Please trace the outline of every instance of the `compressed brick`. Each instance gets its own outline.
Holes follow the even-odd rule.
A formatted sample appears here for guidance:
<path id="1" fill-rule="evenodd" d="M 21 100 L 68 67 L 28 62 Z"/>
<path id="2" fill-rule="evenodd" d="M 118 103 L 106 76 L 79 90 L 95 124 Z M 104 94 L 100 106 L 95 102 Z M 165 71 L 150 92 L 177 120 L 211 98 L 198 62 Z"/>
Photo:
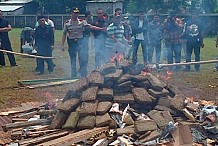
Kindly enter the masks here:
<path id="1" fill-rule="evenodd" d="M 102 88 L 104 89 L 100 89 L 97 95 L 97 99 L 100 101 L 112 101 L 113 99 L 113 90 L 109 88 Z"/>
<path id="2" fill-rule="evenodd" d="M 81 99 L 80 97 L 81 101 L 92 101 L 96 100 L 98 91 L 99 91 L 98 87 L 89 87 L 89 88 L 83 91 L 81 95 Z"/>
<path id="3" fill-rule="evenodd" d="M 150 74 L 147 74 L 148 79 L 150 83 L 154 90 L 158 91 L 162 91 L 165 86 L 166 88 L 166 84 L 157 78 L 153 75 L 149 73 Z"/>
<path id="4" fill-rule="evenodd" d="M 88 116 L 84 117 L 80 117 L 78 123 L 76 127 L 77 128 L 81 130 L 84 129 L 91 129 L 95 127 L 96 119 L 96 117 L 94 116 Z"/>
<path id="5" fill-rule="evenodd" d="M 165 96 L 167 97 L 160 97 L 158 100 L 157 104 L 161 106 L 169 107 L 170 109 L 170 105 L 172 98 L 169 96 Z"/>
<path id="6" fill-rule="evenodd" d="M 100 127 L 107 126 L 111 123 L 112 120 L 108 113 L 106 113 L 106 114 L 98 116 L 96 116 L 96 127 Z"/>
<path id="7" fill-rule="evenodd" d="M 161 111 L 167 111 L 171 113 L 169 114 L 176 115 L 177 115 L 176 111 L 173 110 L 165 106 L 157 105 L 153 108 L 156 110 Z"/>
<path id="8" fill-rule="evenodd" d="M 161 97 L 167 96 L 169 93 L 169 91 L 164 88 L 163 89 L 162 91 L 156 91 L 152 89 L 148 89 L 148 93 L 151 95 L 156 98 Z"/>
<path id="9" fill-rule="evenodd" d="M 132 125 L 130 126 L 129 126 L 122 128 L 118 128 L 116 129 L 116 133 L 118 136 L 122 136 L 123 134 L 127 134 L 127 135 L 131 134 L 135 134 L 136 133 L 135 130 L 134 126 Z"/>
<path id="10" fill-rule="evenodd" d="M 163 129 L 170 121 L 174 122 L 173 118 L 172 117 L 168 111 L 161 111 L 153 110 L 148 113 L 147 114 L 151 119 L 155 121 L 160 129 Z"/>
<path id="11" fill-rule="evenodd" d="M 63 127 L 61 128 L 67 129 L 71 129 L 75 128 L 79 119 L 79 114 L 76 112 L 71 112 L 71 113 L 68 117 Z"/>
<path id="12" fill-rule="evenodd" d="M 123 82 L 131 81 L 132 77 L 132 75 L 128 74 L 123 74 L 119 80 L 118 79 L 118 84 L 125 83 Z"/>
<path id="13" fill-rule="evenodd" d="M 135 121 L 134 127 L 135 125 L 135 131 L 140 134 L 144 133 L 148 131 L 153 131 L 158 129 L 156 122 L 152 120 L 138 120 L 140 121 Z"/>
<path id="14" fill-rule="evenodd" d="M 107 81 L 111 81 L 116 82 L 120 79 L 123 73 L 124 72 L 120 69 L 115 69 L 117 70 L 113 73 L 112 73 L 105 75 L 104 79 Z"/>
<path id="15" fill-rule="evenodd" d="M 51 128 L 54 129 L 61 129 L 68 117 L 69 114 L 65 113 L 62 111 L 58 111 L 53 120 L 52 119 L 52 123 L 50 125 Z"/>
<path id="16" fill-rule="evenodd" d="M 143 81 L 141 82 L 134 82 L 131 84 L 135 87 L 142 88 L 146 89 L 146 90 L 151 88 L 151 86 L 149 82 L 147 81 Z"/>
<path id="17" fill-rule="evenodd" d="M 147 136 L 148 135 L 144 136 L 143 135 L 141 136 L 142 138 L 138 140 L 142 143 L 143 143 L 151 141 L 156 139 L 160 137 L 161 135 L 161 131 L 157 130 L 153 131 Z"/>
<path id="18" fill-rule="evenodd" d="M 91 102 L 82 102 L 81 104 L 76 110 L 79 114 L 79 116 L 95 115 L 96 115 L 97 105 L 98 107 L 98 101 L 93 101 Z"/>
<path id="19" fill-rule="evenodd" d="M 73 91 L 79 91 L 77 92 L 83 91 L 87 86 L 88 88 L 89 83 L 86 77 L 82 77 L 84 78 L 81 78 L 75 82 L 70 85 L 72 86 L 71 89 Z"/>
<path id="20" fill-rule="evenodd" d="M 182 112 L 182 110 L 183 110 L 185 106 L 184 107 L 185 103 L 184 104 L 185 100 L 185 97 L 184 96 L 180 94 L 181 95 L 177 95 L 173 98 L 172 99 L 170 104 L 170 108 L 171 108 L 177 111 L 178 112 Z"/>
<path id="21" fill-rule="evenodd" d="M 64 112 L 68 112 L 69 113 L 76 109 L 79 105 L 80 101 L 78 98 L 73 98 L 71 99 L 58 104 L 56 107 L 57 109 L 63 111 Z"/>
<path id="22" fill-rule="evenodd" d="M 104 102 L 99 102 L 98 104 L 97 111 L 97 115 L 102 115 L 108 112 L 109 110 L 112 106 L 112 102 L 106 101 Z"/>
<path id="23" fill-rule="evenodd" d="M 132 91 L 134 97 L 136 102 L 145 104 L 147 103 L 151 103 L 155 100 L 154 99 L 150 94 L 149 95 L 146 89 L 142 88 L 133 88 Z"/>
<path id="24" fill-rule="evenodd" d="M 103 67 L 102 66 L 100 70 L 103 75 L 110 74 L 110 73 L 114 73 L 116 69 L 116 67 L 114 63 L 109 63 L 105 64 Z"/>
<path id="25" fill-rule="evenodd" d="M 93 85 L 102 86 L 104 82 L 104 78 L 100 71 L 96 70 L 95 70 L 93 71 L 92 71 L 88 77 L 87 77 L 90 84 Z"/>
<path id="26" fill-rule="evenodd" d="M 62 101 L 63 102 L 64 102 L 70 99 L 75 98 L 80 98 L 81 95 L 82 94 L 76 91 L 69 90 L 65 95 Z"/>
<path id="27" fill-rule="evenodd" d="M 136 75 L 132 76 L 132 81 L 135 82 L 142 82 L 148 80 L 147 76 L 142 75 L 138 74 L 140 75 Z"/>
<path id="28" fill-rule="evenodd" d="M 114 90 L 114 94 L 119 94 L 128 92 L 132 92 L 133 85 L 132 87 L 131 82 L 132 81 L 127 81 L 129 82 L 126 82 L 114 87 L 113 90 Z"/>
<path id="29" fill-rule="evenodd" d="M 114 102 L 121 103 L 130 103 L 128 104 L 133 103 L 134 103 L 134 98 L 132 94 L 130 93 L 126 93 L 122 94 L 114 96 Z"/>

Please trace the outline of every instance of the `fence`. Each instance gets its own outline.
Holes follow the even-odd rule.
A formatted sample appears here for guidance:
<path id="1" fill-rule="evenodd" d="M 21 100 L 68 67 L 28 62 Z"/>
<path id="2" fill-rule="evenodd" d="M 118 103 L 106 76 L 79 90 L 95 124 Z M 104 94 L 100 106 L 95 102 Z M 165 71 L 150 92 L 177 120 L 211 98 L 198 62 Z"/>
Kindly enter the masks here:
<path id="1" fill-rule="evenodd" d="M 13 27 L 18 28 L 22 28 L 26 26 L 29 26 L 34 28 L 37 18 L 36 15 L 21 15 L 17 16 L 5 16 L 5 18 L 9 20 L 9 21 L 12 26 Z M 200 19 L 202 20 L 205 30 L 205 34 L 208 35 L 215 35 L 218 31 L 218 15 L 217 13 L 215 14 L 200 15 Z M 70 18 L 70 16 L 68 15 L 50 15 L 49 18 L 54 21 L 56 30 L 57 29 L 62 29 L 63 27 L 64 22 Z M 162 14 L 161 16 L 162 21 L 165 17 L 166 19 L 166 15 Z M 152 15 L 148 15 L 148 19 L 151 20 L 152 20 Z M 185 18 L 189 16 L 184 16 Z M 132 16 L 133 18 L 136 16 Z"/>

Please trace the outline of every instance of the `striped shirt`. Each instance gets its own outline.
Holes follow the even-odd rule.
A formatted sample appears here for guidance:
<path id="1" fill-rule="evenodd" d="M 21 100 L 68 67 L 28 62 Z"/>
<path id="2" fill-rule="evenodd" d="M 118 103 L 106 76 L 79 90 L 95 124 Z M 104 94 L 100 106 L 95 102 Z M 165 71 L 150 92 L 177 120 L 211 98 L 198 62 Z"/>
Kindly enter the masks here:
<path id="1" fill-rule="evenodd" d="M 70 19 L 66 22 L 65 22 L 64 26 L 63 33 L 67 33 L 68 35 L 66 36 L 70 39 L 74 39 L 81 38 L 83 37 L 83 27 L 89 25 L 86 20 L 82 20 L 78 19 L 76 20 L 78 21 L 74 22 Z"/>
<path id="2" fill-rule="evenodd" d="M 122 25 L 118 26 L 113 23 L 111 24 L 107 27 L 107 33 L 108 37 L 107 38 L 105 43 L 105 47 L 114 47 L 115 43 L 113 39 L 109 37 L 110 35 L 114 35 L 114 36 L 117 40 L 121 42 L 123 41 L 124 31 L 124 26 Z"/>

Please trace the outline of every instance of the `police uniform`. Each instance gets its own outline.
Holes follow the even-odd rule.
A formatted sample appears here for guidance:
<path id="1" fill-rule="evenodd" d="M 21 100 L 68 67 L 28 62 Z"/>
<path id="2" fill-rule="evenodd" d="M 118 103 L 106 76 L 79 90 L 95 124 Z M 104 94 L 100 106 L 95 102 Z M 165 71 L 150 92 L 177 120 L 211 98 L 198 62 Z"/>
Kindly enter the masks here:
<path id="1" fill-rule="evenodd" d="M 68 51 L 69 53 L 71 64 L 71 77 L 76 77 L 77 75 L 76 66 L 76 62 L 77 52 L 78 54 L 80 68 L 79 71 L 82 77 L 87 75 L 88 55 L 88 50 L 86 47 L 82 47 L 83 32 L 83 28 L 88 25 L 89 25 L 86 20 L 83 20 L 77 19 L 77 21 L 72 21 L 70 18 L 69 20 L 65 22 L 63 32 L 67 34 Z"/>

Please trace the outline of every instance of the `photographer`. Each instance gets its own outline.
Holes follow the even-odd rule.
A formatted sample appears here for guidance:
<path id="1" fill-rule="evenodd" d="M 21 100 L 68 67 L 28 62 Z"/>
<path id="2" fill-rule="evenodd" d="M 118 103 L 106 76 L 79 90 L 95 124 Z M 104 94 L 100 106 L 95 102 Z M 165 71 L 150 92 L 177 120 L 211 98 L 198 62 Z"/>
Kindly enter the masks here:
<path id="1" fill-rule="evenodd" d="M 164 33 L 164 37 L 165 45 L 167 49 L 167 58 L 168 64 L 170 64 L 174 63 L 173 58 L 174 54 L 175 56 L 175 63 L 180 63 L 181 59 L 181 45 L 180 36 L 182 29 L 180 25 L 176 23 L 175 15 L 171 14 L 166 18 L 166 20 L 164 22 L 164 30 L 163 28 Z M 175 70 L 180 70 L 181 68 L 181 66 L 176 66 Z M 174 68 L 168 68 L 171 70 Z"/>

